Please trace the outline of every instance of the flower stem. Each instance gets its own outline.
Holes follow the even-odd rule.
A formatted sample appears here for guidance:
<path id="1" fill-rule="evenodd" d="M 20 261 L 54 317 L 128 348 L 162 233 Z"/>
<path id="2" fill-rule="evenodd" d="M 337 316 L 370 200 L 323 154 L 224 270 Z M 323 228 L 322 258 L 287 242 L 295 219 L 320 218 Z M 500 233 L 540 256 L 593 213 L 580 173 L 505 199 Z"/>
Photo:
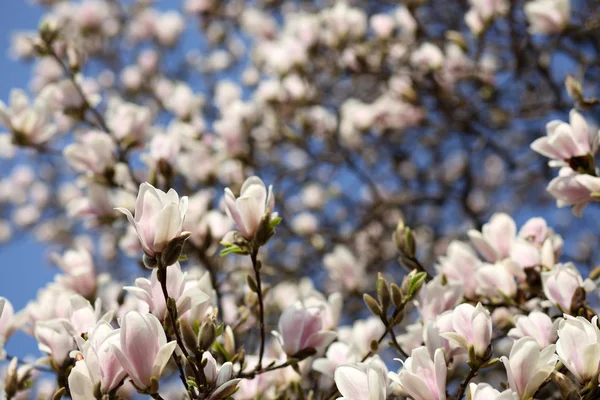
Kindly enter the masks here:
<path id="1" fill-rule="evenodd" d="M 471 368 L 468 374 L 463 380 L 460 384 L 454 397 L 454 400 L 460 400 L 463 396 L 469 383 L 478 373 L 478 368 Z"/>
<path id="2" fill-rule="evenodd" d="M 255 371 L 258 371 L 262 369 L 262 362 L 264 354 L 265 340 L 264 308 L 263 298 L 262 291 L 262 286 L 260 274 L 260 262 L 257 258 L 258 252 L 258 248 L 252 251 L 251 256 L 250 254 L 255 273 L 255 277 L 257 286 L 257 292 L 259 307 L 260 340 L 260 345 L 258 362 Z"/>

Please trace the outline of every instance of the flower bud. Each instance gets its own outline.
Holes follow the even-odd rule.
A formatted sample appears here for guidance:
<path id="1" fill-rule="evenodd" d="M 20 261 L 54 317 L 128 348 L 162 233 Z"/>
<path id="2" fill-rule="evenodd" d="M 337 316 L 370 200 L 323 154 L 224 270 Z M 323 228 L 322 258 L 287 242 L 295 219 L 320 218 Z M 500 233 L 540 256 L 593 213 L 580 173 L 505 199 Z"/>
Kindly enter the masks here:
<path id="1" fill-rule="evenodd" d="M 198 338 L 198 347 L 203 351 L 210 349 L 216 337 L 216 327 L 214 321 L 205 321 L 200 328 Z"/>
<path id="2" fill-rule="evenodd" d="M 39 32 L 40 36 L 44 42 L 48 44 L 52 43 L 58 34 L 58 24 L 55 18 L 48 17 L 44 19 L 41 23 L 39 27 Z"/>
<path id="3" fill-rule="evenodd" d="M 365 303 L 371 312 L 372 313 L 376 316 L 380 316 L 384 313 L 381 307 L 373 297 L 365 293 L 364 295 L 363 293 L 363 299 Z"/>
<path id="4" fill-rule="evenodd" d="M 582 86 L 580 82 L 570 75 L 567 75 L 565 82 L 565 86 L 568 93 L 571 98 L 576 101 L 579 102 L 583 100 L 583 95 Z"/>
<path id="5" fill-rule="evenodd" d="M 184 231 L 177 237 L 171 240 L 168 244 L 166 248 L 161 254 L 161 261 L 162 265 L 167 266 L 175 264 L 179 259 L 182 253 L 183 247 L 186 241 L 190 236 L 192 232 Z"/>

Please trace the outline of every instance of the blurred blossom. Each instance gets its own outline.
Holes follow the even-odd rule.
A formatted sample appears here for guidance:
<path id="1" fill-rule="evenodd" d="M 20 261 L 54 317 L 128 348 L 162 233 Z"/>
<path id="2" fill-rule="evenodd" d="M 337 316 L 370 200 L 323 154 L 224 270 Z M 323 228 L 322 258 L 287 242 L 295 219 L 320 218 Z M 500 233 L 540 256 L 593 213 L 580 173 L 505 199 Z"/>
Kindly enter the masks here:
<path id="1" fill-rule="evenodd" d="M 570 0 L 532 0 L 525 4 L 524 8 L 525 14 L 529 23 L 529 32 L 533 34 L 548 34 L 559 33 L 568 26 L 571 12 L 570 7 Z"/>
<path id="2" fill-rule="evenodd" d="M 366 265 L 361 261 L 356 258 L 348 248 L 342 245 L 339 245 L 335 247 L 333 252 L 325 255 L 323 259 L 324 266 L 328 270 L 330 279 L 334 282 L 341 282 L 343 286 L 346 290 L 350 290 L 360 289 L 365 282 Z"/>

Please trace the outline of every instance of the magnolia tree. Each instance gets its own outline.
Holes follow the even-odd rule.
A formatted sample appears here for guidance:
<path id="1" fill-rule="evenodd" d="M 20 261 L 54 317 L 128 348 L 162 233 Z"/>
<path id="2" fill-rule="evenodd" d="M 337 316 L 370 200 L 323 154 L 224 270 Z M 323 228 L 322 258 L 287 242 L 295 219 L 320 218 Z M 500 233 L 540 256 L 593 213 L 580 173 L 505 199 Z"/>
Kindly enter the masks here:
<path id="1" fill-rule="evenodd" d="M 52 250 L 50 260 L 60 271 L 23 310 L 15 311 L 9 299 L 0 298 L 0 357 L 6 364 L 2 374 L 3 398 L 98 400 L 138 398 L 171 399 L 460 400 L 600 399 L 600 332 L 596 310 L 595 236 L 580 237 L 580 225 L 550 227 L 540 215 L 556 215 L 549 200 L 579 216 L 595 212 L 585 206 L 600 199 L 600 177 L 595 162 L 600 136 L 592 121 L 598 104 L 593 83 L 600 81 L 600 3 L 593 0 L 518 0 L 296 1 L 185 0 L 182 4 L 155 4 L 150 0 L 34 0 L 46 12 L 36 31 L 15 33 L 11 50 L 17 59 L 33 64 L 29 90 L 14 89 L 0 108 L 2 172 L 0 183 L 0 241 L 27 233 Z M 20 330 L 36 338 L 41 355 L 31 348 L 31 358 L 11 357 L 10 335 Z M 520 227 L 509 214 L 529 217 Z"/>

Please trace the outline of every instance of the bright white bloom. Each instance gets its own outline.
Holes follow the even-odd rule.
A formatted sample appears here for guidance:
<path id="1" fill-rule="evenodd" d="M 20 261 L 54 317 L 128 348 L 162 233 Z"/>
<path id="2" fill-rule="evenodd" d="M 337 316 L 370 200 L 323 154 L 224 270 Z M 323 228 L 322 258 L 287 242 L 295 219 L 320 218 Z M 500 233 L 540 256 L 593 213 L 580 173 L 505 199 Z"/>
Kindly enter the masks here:
<path id="1" fill-rule="evenodd" d="M 486 383 L 469 383 L 469 390 L 470 400 L 519 400 L 518 394 L 509 389 L 502 392 L 500 392 L 488 384 Z"/>
<path id="2" fill-rule="evenodd" d="M 374 359 L 367 363 L 351 364 L 346 364 L 338 366 L 335 371 L 334 378 L 336 385 L 342 397 L 338 399 L 348 400 L 384 400 L 387 398 L 388 386 L 388 372 L 386 367 L 381 361 Z"/>
<path id="3" fill-rule="evenodd" d="M 479 302 L 476 307 L 465 303 L 458 306 L 452 311 L 452 323 L 454 332 L 447 332 L 439 334 L 445 338 L 453 341 L 463 348 L 468 349 L 473 345 L 476 356 L 480 357 L 484 356 L 491 342 L 492 332 L 492 320 L 489 311 L 483 307 Z"/>
<path id="4" fill-rule="evenodd" d="M 575 377 L 580 383 L 584 384 L 594 377 L 600 367 L 600 331 L 598 327 L 598 316 L 593 317 L 591 323 L 582 317 L 573 317 L 565 314 L 558 328 L 558 340 L 556 344 L 556 351 L 560 360 Z"/>

